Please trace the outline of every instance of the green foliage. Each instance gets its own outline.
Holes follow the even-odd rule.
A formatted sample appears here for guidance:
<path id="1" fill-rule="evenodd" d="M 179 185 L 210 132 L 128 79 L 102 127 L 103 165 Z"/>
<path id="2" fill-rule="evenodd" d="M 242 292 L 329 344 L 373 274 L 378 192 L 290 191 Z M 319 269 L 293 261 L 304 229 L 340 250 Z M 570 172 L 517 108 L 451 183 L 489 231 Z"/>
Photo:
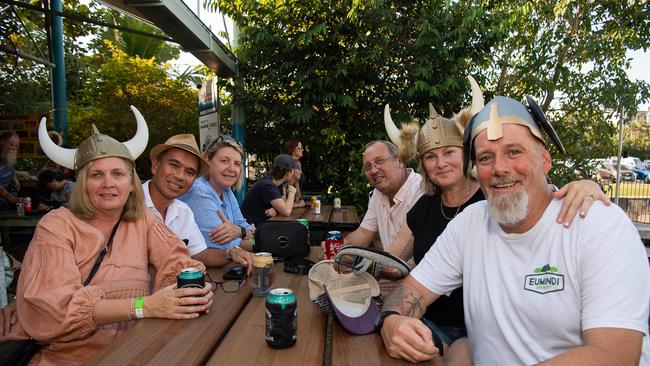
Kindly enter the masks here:
<path id="1" fill-rule="evenodd" d="M 587 159 L 616 155 L 617 140 L 616 113 L 623 106 L 634 115 L 636 106 L 650 97 L 650 86 L 642 81 L 630 81 L 625 72 L 630 65 L 625 53 L 629 49 L 646 48 L 650 38 L 648 29 L 649 5 L 642 1 L 612 2 L 563 0 L 551 2 L 540 0 L 484 1 L 484 6 L 503 21 L 498 25 L 507 35 L 493 52 L 494 58 L 486 74 L 488 81 L 485 85 L 499 95 L 506 95 L 521 101 L 525 95 L 532 95 L 537 99 L 563 141 L 567 154 L 563 157 L 553 151 L 557 160 L 550 177 L 558 186 L 576 177 L 575 170 L 582 173 L 589 171 Z M 560 163 L 560 159 L 570 162 L 570 169 Z"/>
<path id="2" fill-rule="evenodd" d="M 179 80 L 170 77 L 167 66 L 157 64 L 153 58 L 145 59 L 138 57 L 131 57 L 107 41 L 106 46 L 110 52 L 102 58 L 101 65 L 91 85 L 86 88 L 83 95 L 71 109 L 70 118 L 70 144 L 76 146 L 90 135 L 91 124 L 95 124 L 101 132 L 122 141 L 132 138 L 135 131 L 136 121 L 128 106 L 135 105 L 148 122 L 150 136 L 148 148 L 138 160 L 138 171 L 142 178 L 150 175 L 149 150 L 157 144 L 163 142 L 172 135 L 182 133 L 191 133 L 198 135 L 198 117 L 196 91 Z"/>
<path id="3" fill-rule="evenodd" d="M 246 110 L 247 149 L 263 161 L 269 161 L 282 150 L 284 143 L 293 136 L 300 139 L 306 149 L 303 159 L 308 191 L 329 192 L 341 197 L 344 202 L 356 202 L 364 211 L 370 188 L 361 168 L 363 145 L 372 140 L 386 138 L 383 125 L 383 105 L 389 102 L 395 112 L 393 117 L 397 122 L 427 115 L 427 103 L 433 102 L 440 111 L 449 116 L 465 103 L 469 95 L 469 86 L 464 76 L 474 73 L 489 62 L 489 51 L 498 37 L 491 29 L 494 20 L 478 7 L 463 2 L 429 1 L 356 1 L 322 2 L 227 0 L 210 3 L 231 17 L 240 27 L 239 47 L 236 51 L 243 77 L 243 88 L 240 99 Z"/>

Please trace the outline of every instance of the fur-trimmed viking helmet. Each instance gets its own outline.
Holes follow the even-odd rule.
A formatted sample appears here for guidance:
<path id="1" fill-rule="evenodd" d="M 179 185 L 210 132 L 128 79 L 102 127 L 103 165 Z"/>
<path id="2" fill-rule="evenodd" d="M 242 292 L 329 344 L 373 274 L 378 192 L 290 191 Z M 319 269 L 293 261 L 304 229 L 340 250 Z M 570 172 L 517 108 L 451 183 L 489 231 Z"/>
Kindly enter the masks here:
<path id="1" fill-rule="evenodd" d="M 453 117 L 452 120 L 445 118 L 438 114 L 433 105 L 429 104 L 429 116 L 424 125 L 420 128 L 419 123 L 415 122 L 404 124 L 401 130 L 397 129 L 390 115 L 390 109 L 388 105 L 385 106 L 384 115 L 385 128 L 392 142 L 396 144 L 400 149 L 400 156 L 403 161 L 410 161 L 416 157 L 421 157 L 426 152 L 432 149 L 440 147 L 451 146 L 463 147 L 463 130 L 465 125 L 474 114 L 482 109 L 484 102 L 483 95 L 475 80 L 470 76 L 468 76 L 472 89 L 472 103 L 470 107 L 463 110 Z"/>
<path id="2" fill-rule="evenodd" d="M 121 157 L 133 161 L 145 150 L 149 136 L 147 124 L 140 112 L 133 106 L 130 107 L 136 118 L 137 124 L 137 130 L 135 136 L 130 140 L 122 143 L 109 136 L 100 133 L 93 123 L 92 128 L 92 135 L 82 142 L 77 149 L 70 149 L 57 146 L 50 138 L 47 131 L 45 118 L 41 119 L 38 132 L 39 140 L 42 149 L 49 158 L 56 163 L 67 168 L 77 171 L 91 161 L 101 158 L 108 157 Z"/>

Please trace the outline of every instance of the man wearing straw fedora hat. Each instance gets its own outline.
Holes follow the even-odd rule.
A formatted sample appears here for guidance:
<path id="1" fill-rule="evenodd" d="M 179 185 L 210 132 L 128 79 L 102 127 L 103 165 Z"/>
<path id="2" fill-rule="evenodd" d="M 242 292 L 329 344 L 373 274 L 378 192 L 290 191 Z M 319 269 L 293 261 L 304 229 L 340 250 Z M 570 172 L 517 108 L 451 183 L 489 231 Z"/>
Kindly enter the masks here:
<path id="1" fill-rule="evenodd" d="M 188 245 L 189 252 L 193 258 L 201 261 L 207 266 L 220 266 L 233 261 L 246 266 L 252 259 L 250 253 L 237 247 L 226 250 L 208 249 L 204 239 L 194 219 L 193 213 L 187 204 L 177 199 L 188 192 L 197 177 L 206 173 L 208 169 L 208 162 L 201 156 L 194 136 L 190 134 L 180 134 L 171 137 L 164 143 L 155 146 L 150 152 L 152 179 L 143 184 L 146 206 L 152 211 L 182 240 Z"/>

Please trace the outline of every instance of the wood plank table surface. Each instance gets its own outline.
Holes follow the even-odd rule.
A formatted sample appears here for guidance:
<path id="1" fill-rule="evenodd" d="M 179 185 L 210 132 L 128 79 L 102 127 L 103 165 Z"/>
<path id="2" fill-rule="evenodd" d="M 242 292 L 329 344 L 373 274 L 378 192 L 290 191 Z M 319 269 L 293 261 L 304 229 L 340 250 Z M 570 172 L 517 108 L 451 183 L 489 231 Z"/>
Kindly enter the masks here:
<path id="1" fill-rule="evenodd" d="M 332 227 L 338 227 L 343 229 L 348 228 L 355 230 L 359 225 L 359 219 L 357 211 L 355 206 L 341 206 L 341 210 L 337 211 L 332 211 L 329 221 Z"/>
<path id="2" fill-rule="evenodd" d="M 307 275 L 290 274 L 283 272 L 283 263 L 276 263 L 275 268 L 276 277 L 274 287 L 292 288 L 297 297 L 297 341 L 294 346 L 284 349 L 275 349 L 268 346 L 265 339 L 265 297 L 253 297 L 206 365 L 321 365 L 324 351 L 325 329 L 325 316 L 310 302 Z"/>
<path id="3" fill-rule="evenodd" d="M 11 242 L 11 238 L 9 232 L 9 227 L 30 227 L 34 228 L 37 226 L 38 222 L 45 214 L 45 212 L 35 211 L 24 216 L 19 216 L 16 210 L 1 210 L 0 215 L 1 241 L 0 245 L 9 246 Z"/>
<path id="4" fill-rule="evenodd" d="M 252 296 L 249 284 L 244 284 L 236 293 L 224 293 L 221 287 L 216 290 L 213 304 L 210 313 L 191 320 L 149 319 L 140 320 L 131 328 L 100 353 L 89 361 L 87 365 L 125 365 L 129 364 L 146 365 L 204 365 L 239 315 Z M 221 281 L 223 273 L 233 265 L 220 268 L 209 268 L 208 272 L 213 280 Z"/>
<path id="5" fill-rule="evenodd" d="M 293 208 L 290 217 L 276 216 L 269 219 L 271 221 L 294 221 L 298 219 L 306 219 L 309 223 L 311 228 L 318 230 L 328 230 L 351 231 L 355 229 L 359 226 L 359 217 L 355 206 L 342 206 L 340 211 L 334 211 L 332 205 L 321 205 L 321 214 L 316 214 L 313 208 L 307 207 Z"/>
<path id="6" fill-rule="evenodd" d="M 308 209 L 308 207 L 295 207 L 297 208 L 292 208 L 291 214 L 287 217 L 283 216 L 275 216 L 270 218 L 269 221 L 294 221 L 301 218 L 305 213 Z"/>
<path id="7" fill-rule="evenodd" d="M 415 365 L 405 360 L 392 358 L 388 355 L 380 335 L 376 333 L 372 333 L 367 335 L 352 335 L 342 328 L 337 321 L 334 321 L 333 332 L 333 340 L 331 360 L 331 365 L 335 366 L 352 365 L 379 365 L 386 366 L 409 365 Z M 419 363 L 416 365 L 434 365 L 433 361 Z"/>
<path id="8" fill-rule="evenodd" d="M 321 208 L 320 214 L 315 214 L 315 209 L 310 207 L 301 218 L 309 221 L 310 227 L 313 225 L 326 227 L 328 225 L 331 214 L 333 210 L 333 206 L 329 205 L 322 205 Z"/>

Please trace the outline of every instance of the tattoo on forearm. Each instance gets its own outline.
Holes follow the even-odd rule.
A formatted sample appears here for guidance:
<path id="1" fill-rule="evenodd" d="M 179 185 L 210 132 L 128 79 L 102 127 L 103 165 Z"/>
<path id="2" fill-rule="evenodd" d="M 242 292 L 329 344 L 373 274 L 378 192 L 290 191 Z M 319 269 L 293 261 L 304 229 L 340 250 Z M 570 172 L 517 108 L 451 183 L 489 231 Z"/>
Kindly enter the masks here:
<path id="1" fill-rule="evenodd" d="M 423 314 L 422 301 L 422 296 L 413 291 L 413 289 L 401 283 L 393 289 L 383 305 L 383 310 L 395 310 L 406 316 L 419 318 Z"/>

